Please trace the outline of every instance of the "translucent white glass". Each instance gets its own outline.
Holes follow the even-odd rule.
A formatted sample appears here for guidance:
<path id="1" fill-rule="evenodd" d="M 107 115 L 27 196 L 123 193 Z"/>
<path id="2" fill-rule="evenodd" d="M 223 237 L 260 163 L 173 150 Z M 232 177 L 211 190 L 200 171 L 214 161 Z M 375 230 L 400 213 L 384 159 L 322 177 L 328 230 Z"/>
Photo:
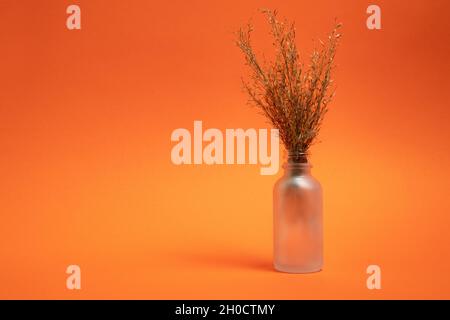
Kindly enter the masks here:
<path id="1" fill-rule="evenodd" d="M 283 176 L 277 181 L 274 187 L 273 201 L 274 225 L 274 266 L 276 270 L 291 273 L 308 273 L 320 271 L 323 266 L 323 240 L 322 189 L 320 184 L 311 174 L 311 166 L 307 161 L 305 156 L 304 162 L 299 162 L 299 158 L 290 157 L 284 167 L 285 171 Z"/>

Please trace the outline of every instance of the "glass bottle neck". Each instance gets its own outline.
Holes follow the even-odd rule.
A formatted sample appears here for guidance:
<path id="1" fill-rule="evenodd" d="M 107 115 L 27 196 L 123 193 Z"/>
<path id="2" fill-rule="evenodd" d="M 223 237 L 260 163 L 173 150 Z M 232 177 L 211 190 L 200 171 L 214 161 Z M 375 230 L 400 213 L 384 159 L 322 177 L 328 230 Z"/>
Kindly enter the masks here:
<path id="1" fill-rule="evenodd" d="M 308 155 L 307 153 L 295 152 L 289 152 L 288 155 L 287 160 L 283 167 L 285 170 L 285 174 L 290 176 L 295 175 L 305 175 L 310 174 L 312 165 L 308 162 Z"/>
<path id="2" fill-rule="evenodd" d="M 308 163 L 308 154 L 304 152 L 288 152 L 287 158 L 287 162 L 288 164 L 292 163 L 297 164 Z"/>

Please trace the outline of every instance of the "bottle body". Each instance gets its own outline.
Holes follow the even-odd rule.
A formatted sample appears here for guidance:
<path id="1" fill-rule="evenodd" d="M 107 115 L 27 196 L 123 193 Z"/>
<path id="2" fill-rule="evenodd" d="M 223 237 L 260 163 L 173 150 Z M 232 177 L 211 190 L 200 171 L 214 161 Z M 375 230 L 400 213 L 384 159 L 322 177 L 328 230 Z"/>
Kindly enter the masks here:
<path id="1" fill-rule="evenodd" d="M 308 273 L 320 271 L 323 266 L 323 210 L 322 189 L 320 184 L 310 173 L 310 163 L 288 163 L 284 165 L 285 173 L 277 182 L 274 187 L 273 201 L 274 235 L 274 266 L 276 270 L 291 273 Z"/>

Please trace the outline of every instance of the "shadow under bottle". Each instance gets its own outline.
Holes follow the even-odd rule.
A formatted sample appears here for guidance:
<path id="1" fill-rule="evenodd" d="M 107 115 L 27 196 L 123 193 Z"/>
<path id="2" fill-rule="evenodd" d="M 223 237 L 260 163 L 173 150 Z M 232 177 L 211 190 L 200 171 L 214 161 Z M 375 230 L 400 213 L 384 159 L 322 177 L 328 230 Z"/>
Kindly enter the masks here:
<path id="1" fill-rule="evenodd" d="M 291 273 L 309 273 L 321 271 L 323 265 L 323 208 L 322 189 L 320 184 L 311 174 L 311 166 L 307 159 L 307 155 L 302 153 L 289 153 L 287 162 L 283 166 L 285 173 L 276 183 L 273 191 L 274 247 L 274 266 L 276 270 Z"/>

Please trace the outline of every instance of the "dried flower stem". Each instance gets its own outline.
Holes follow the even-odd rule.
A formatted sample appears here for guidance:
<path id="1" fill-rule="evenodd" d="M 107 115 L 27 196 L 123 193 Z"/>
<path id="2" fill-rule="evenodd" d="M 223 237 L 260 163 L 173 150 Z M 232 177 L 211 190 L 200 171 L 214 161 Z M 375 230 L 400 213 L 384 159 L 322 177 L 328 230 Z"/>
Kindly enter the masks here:
<path id="1" fill-rule="evenodd" d="M 251 23 L 245 28 L 238 29 L 236 44 L 243 52 L 251 73 L 251 82 L 244 82 L 244 87 L 249 96 L 250 102 L 261 110 L 275 128 L 279 129 L 280 138 L 289 153 L 306 154 L 318 135 L 328 105 L 334 94 L 328 92 L 332 84 L 331 73 L 334 63 L 334 59 L 340 36 L 338 29 L 342 26 L 337 23 L 326 42 L 320 41 L 320 48 L 313 50 L 310 59 L 310 64 L 307 69 L 299 60 L 299 56 L 295 41 L 295 28 L 293 23 L 281 22 L 277 20 L 277 11 L 263 10 L 267 17 L 270 25 L 276 51 L 276 56 L 273 63 L 265 65 L 259 63 L 251 44 L 251 33 L 253 29 Z"/>

